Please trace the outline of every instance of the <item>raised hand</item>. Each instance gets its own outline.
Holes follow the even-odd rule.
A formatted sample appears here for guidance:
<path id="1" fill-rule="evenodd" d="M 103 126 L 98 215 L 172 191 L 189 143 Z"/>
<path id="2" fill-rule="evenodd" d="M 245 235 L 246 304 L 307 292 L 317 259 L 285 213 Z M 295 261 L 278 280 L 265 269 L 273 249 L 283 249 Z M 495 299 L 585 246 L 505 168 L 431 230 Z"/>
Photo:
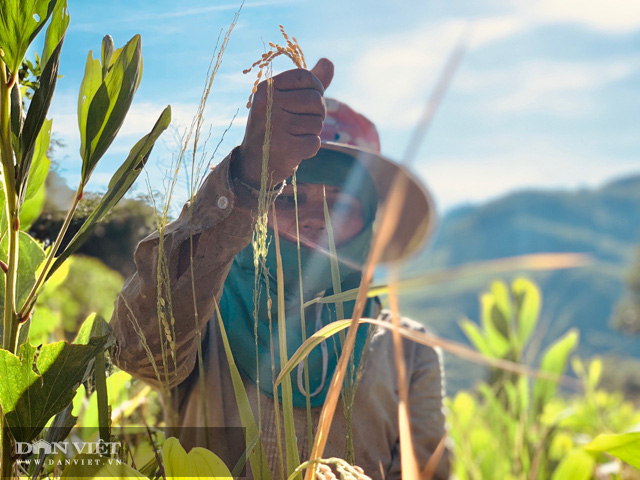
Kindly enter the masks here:
<path id="1" fill-rule="evenodd" d="M 302 160 L 315 156 L 320 147 L 320 134 L 326 112 L 323 96 L 332 79 L 334 68 L 332 62 L 323 57 L 311 70 L 299 69 L 290 70 L 273 77 L 273 100 L 271 116 L 271 134 L 269 154 L 269 169 L 274 186 L 290 176 Z M 267 104 L 267 82 L 263 81 L 259 84 L 253 100 L 243 140 L 238 152 L 239 157 L 234 167 L 234 174 L 244 182 L 256 188 L 260 187 L 262 163 L 262 151 L 265 138 L 265 131 Z"/>

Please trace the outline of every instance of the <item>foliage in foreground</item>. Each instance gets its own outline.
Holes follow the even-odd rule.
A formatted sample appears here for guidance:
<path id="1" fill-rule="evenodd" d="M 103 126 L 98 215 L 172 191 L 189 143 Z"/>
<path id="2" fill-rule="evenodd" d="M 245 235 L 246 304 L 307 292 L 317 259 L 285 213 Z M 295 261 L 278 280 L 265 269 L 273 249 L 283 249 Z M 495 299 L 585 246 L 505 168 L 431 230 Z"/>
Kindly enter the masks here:
<path id="1" fill-rule="evenodd" d="M 628 461 L 640 455 L 640 444 L 636 434 L 616 435 L 640 427 L 640 413 L 618 393 L 609 393 L 598 388 L 602 367 L 600 359 L 594 359 L 587 366 L 576 357 L 568 360 L 577 343 L 577 332 L 571 331 L 554 343 L 543 353 L 539 369 L 542 374 L 563 375 L 570 362 L 578 383 L 572 378 L 562 377 L 567 386 L 584 391 L 566 398 L 557 390 L 557 383 L 540 377 L 531 382 L 527 377 L 498 370 L 491 371 L 491 381 L 480 383 L 475 392 L 462 391 L 448 401 L 449 417 L 455 462 L 454 467 L 457 478 L 474 480 L 488 478 L 520 479 L 587 480 L 593 478 L 640 479 L 640 472 L 603 452 L 607 452 L 637 467 L 638 463 Z M 504 358 L 520 362 L 536 332 L 541 300 L 538 288 L 529 281 L 521 278 L 514 281 L 510 287 L 501 282 L 494 282 L 490 290 L 481 296 L 481 327 L 468 320 L 462 321 L 462 327 L 475 347 L 489 357 Z M 613 434 L 599 436 L 603 431 Z"/>
<path id="2" fill-rule="evenodd" d="M 135 35 L 123 48 L 116 49 L 110 36 L 104 38 L 99 60 L 89 53 L 78 100 L 78 123 L 80 128 L 82 169 L 79 184 L 73 196 L 72 204 L 55 238 L 47 250 L 26 232 L 41 210 L 44 197 L 44 183 L 50 168 L 47 152 L 51 138 L 52 120 L 46 118 L 58 78 L 59 59 L 69 21 L 66 0 L 7 0 L 0 4 L 3 27 L 0 31 L 0 157 L 2 180 L 0 200 L 0 265 L 4 274 L 0 276 L 0 301 L 3 313 L 0 356 L 0 405 L 2 412 L 0 459 L 2 479 L 15 476 L 16 442 L 32 442 L 53 417 L 66 428 L 73 424 L 73 417 L 67 413 L 79 385 L 90 378 L 95 367 L 96 382 L 99 386 L 104 379 L 105 351 L 112 341 L 108 324 L 101 318 L 93 315 L 81 326 L 74 342 L 61 341 L 35 347 L 30 340 L 30 327 L 40 314 L 36 302 L 45 284 L 89 236 L 96 225 L 128 191 L 146 163 L 154 143 L 170 122 L 170 108 L 165 109 L 151 131 L 136 144 L 110 181 L 107 192 L 84 219 L 72 238 L 63 244 L 63 240 L 93 172 L 120 129 L 141 79 L 142 61 L 140 37 Z M 44 45 L 39 64 L 37 86 L 28 85 L 33 93 L 27 106 L 23 98 L 29 89 L 20 88 L 21 66 L 28 48 L 46 25 Z"/>

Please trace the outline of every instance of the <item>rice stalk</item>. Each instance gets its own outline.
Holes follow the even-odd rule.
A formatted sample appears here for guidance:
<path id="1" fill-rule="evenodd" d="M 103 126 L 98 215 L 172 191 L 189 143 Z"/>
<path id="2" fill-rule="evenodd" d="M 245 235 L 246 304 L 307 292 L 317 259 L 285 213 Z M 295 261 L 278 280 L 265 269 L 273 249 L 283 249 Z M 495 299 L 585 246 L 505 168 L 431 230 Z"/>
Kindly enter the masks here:
<path id="1" fill-rule="evenodd" d="M 377 231 L 374 235 L 372 247 L 364 269 L 359 291 L 354 308 L 353 315 L 340 358 L 332 379 L 320 416 L 319 425 L 310 459 L 322 458 L 344 379 L 349 361 L 354 348 L 357 331 L 357 327 L 367 301 L 367 291 L 372 280 L 375 268 L 379 262 L 384 248 L 388 243 L 397 224 L 399 213 L 403 205 L 407 182 L 407 178 L 403 175 L 397 175 L 395 179 Z M 314 478 L 314 472 L 308 470 L 305 477 L 308 480 Z"/>
<path id="2" fill-rule="evenodd" d="M 292 178 L 292 182 L 294 197 L 294 202 L 296 226 L 296 238 L 299 284 L 300 310 L 300 314 L 302 337 L 303 342 L 307 340 L 303 282 L 299 222 L 297 188 L 297 176 L 295 171 Z M 303 367 L 306 403 L 307 425 L 307 451 L 310 452 L 313 444 L 313 430 L 310 399 L 310 386 L 308 360 L 305 356 Z"/>
<path id="3" fill-rule="evenodd" d="M 202 154 L 199 161 L 195 159 L 204 119 L 204 110 L 216 75 L 221 64 L 223 55 L 227 47 L 231 33 L 236 25 L 242 5 L 234 17 L 224 37 L 219 51 L 216 44 L 207 72 L 207 79 L 195 118 L 195 127 L 193 123 L 191 128 L 195 129 L 193 136 L 191 171 L 189 186 L 189 194 L 190 200 L 188 205 L 189 221 L 189 256 L 192 296 L 194 313 L 195 339 L 197 347 L 197 359 L 199 371 L 204 372 L 204 366 L 202 348 L 202 332 L 199 319 L 194 271 L 194 264 L 195 250 L 193 238 L 193 218 L 195 199 L 198 188 L 204 179 L 205 153 Z M 200 386 L 200 397 L 204 421 L 204 427 L 208 429 L 209 423 L 204 375 L 200 374 L 198 379 Z M 211 449 L 209 436 L 206 435 L 206 447 Z M 208 139 L 203 143 L 203 153 Z M 186 151 L 186 141 L 182 149 Z M 223 139 L 225 131 L 222 136 Z"/>
<path id="4" fill-rule="evenodd" d="M 343 410 L 346 422 L 346 439 L 345 458 L 348 463 L 355 463 L 355 452 L 353 443 L 352 420 L 352 411 L 355 398 L 356 385 L 355 384 L 355 365 L 353 351 L 350 358 L 347 376 L 343 388 L 342 396 L 343 402 Z M 325 225 L 327 230 L 328 243 L 330 254 L 330 258 L 333 290 L 334 294 L 340 295 L 342 292 L 341 280 L 336 247 L 332 223 L 328 206 L 326 199 L 326 191 L 323 186 L 323 205 Z M 336 320 L 344 320 L 344 307 L 342 302 L 335 302 L 336 314 Z M 339 332 L 341 345 L 345 344 L 345 336 L 343 331 Z"/>
<path id="5" fill-rule="evenodd" d="M 249 74 L 254 67 L 258 66 L 258 74 L 248 101 L 246 107 L 250 108 L 252 104 L 252 99 L 256 91 L 264 70 L 277 56 L 284 55 L 290 58 L 298 68 L 307 68 L 303 53 L 295 37 L 289 38 L 285 31 L 283 26 L 279 25 L 280 31 L 287 44 L 287 48 L 273 42 L 269 42 L 270 50 L 262 54 L 261 58 L 255 62 L 247 69 L 242 72 L 245 74 Z"/>
<path id="6" fill-rule="evenodd" d="M 300 463 L 294 422 L 292 389 L 290 376 L 283 378 L 282 387 L 282 404 L 284 423 L 286 443 L 287 475 L 291 475 Z M 280 246 L 276 210 L 272 204 L 273 225 L 277 265 L 277 290 L 279 345 L 280 365 L 284 365 L 288 360 L 286 337 L 286 326 L 284 292 L 284 277 Z M 277 386 L 274 389 L 274 396 L 277 404 Z"/>

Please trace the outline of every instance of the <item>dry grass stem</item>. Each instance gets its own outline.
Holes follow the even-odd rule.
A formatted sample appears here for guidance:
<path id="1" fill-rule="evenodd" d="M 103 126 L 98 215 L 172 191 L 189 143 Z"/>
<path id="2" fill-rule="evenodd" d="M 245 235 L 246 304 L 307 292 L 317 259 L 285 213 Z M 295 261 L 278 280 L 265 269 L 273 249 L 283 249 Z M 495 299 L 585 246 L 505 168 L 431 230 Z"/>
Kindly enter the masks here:
<path id="1" fill-rule="evenodd" d="M 413 439 L 411 431 L 409 396 L 402 338 L 398 329 L 400 326 L 400 321 L 396 283 L 392 280 L 390 283 L 389 296 L 389 303 L 391 311 L 392 330 L 395 360 L 398 378 L 399 399 L 398 410 L 399 436 L 401 463 L 401 469 L 402 473 L 405 478 L 419 478 L 419 467 L 415 452 L 413 445 Z M 397 272 L 393 270 L 392 275 L 395 280 Z"/>

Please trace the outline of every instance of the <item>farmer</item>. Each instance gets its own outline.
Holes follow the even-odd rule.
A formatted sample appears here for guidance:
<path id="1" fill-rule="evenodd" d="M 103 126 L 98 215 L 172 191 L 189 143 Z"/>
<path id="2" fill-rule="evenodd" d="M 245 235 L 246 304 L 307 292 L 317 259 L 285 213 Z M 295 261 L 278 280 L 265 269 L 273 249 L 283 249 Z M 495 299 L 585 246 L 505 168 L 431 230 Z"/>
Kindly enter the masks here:
<path id="1" fill-rule="evenodd" d="M 278 472 L 272 374 L 280 371 L 277 318 L 277 283 L 275 241 L 270 236 L 266 262 L 269 279 L 261 278 L 256 326 L 254 322 L 254 257 L 251 243 L 258 207 L 268 94 L 265 81 L 256 92 L 242 143 L 209 174 L 195 198 L 191 217 L 187 205 L 178 219 L 167 226 L 163 239 L 172 296 L 164 292 L 159 315 L 157 258 L 159 246 L 158 232 L 141 241 L 135 253 L 137 271 L 126 283 L 118 299 L 112 322 L 116 339 L 115 364 L 155 386 L 168 382 L 176 397 L 180 426 L 205 426 L 203 397 L 206 401 L 208 427 L 237 427 L 241 424 L 215 306 L 217 301 L 234 358 L 255 414 L 259 397 L 263 444 L 273 473 Z M 300 302 L 334 293 L 324 208 L 326 198 L 337 252 L 342 291 L 358 287 L 372 241 L 377 207 L 385 202 L 395 173 L 407 174 L 395 164 L 379 155 L 379 139 L 374 125 L 342 103 L 322 97 L 333 76 L 333 63 L 322 58 L 312 70 L 293 69 L 273 77 L 269 166 L 276 216 L 269 215 L 269 236 L 277 219 L 284 278 L 287 353 L 290 357 L 306 337 L 337 318 L 336 303 L 316 303 L 304 309 L 304 323 L 301 319 Z M 352 439 L 355 462 L 372 478 L 401 479 L 398 418 L 398 381 L 391 330 L 362 324 L 359 328 L 347 388 L 357 386 L 350 411 L 348 396 L 343 396 L 336 411 L 324 456 L 346 458 L 347 437 Z M 416 455 L 422 470 L 445 434 L 442 406 L 442 376 L 439 356 L 432 348 L 405 340 L 403 344 L 409 391 L 411 423 Z M 315 348 L 308 357 L 308 375 L 302 364 L 291 373 L 295 424 L 301 460 L 309 457 L 306 402 L 311 405 L 311 420 L 314 433 L 342 347 L 338 335 Z M 430 203 L 424 189 L 415 179 L 408 178 L 407 199 L 382 261 L 393 263 L 421 247 L 430 223 Z M 175 357 L 166 352 L 168 377 L 164 374 L 158 316 L 170 318 L 169 307 L 172 312 Z M 300 294 L 295 203 L 290 178 L 296 170 L 303 299 Z M 375 298 L 368 300 L 362 317 L 389 321 L 390 316 Z M 445 451 L 434 478 L 448 477 L 448 458 Z M 202 338 L 203 372 L 198 366 L 196 324 Z M 183 445 L 205 445 L 204 439 L 191 434 L 183 437 Z M 355 301 L 343 302 L 344 318 L 352 317 Z M 422 330 L 417 323 L 403 319 L 403 325 Z M 272 299 L 270 328 L 267 296 Z"/>

